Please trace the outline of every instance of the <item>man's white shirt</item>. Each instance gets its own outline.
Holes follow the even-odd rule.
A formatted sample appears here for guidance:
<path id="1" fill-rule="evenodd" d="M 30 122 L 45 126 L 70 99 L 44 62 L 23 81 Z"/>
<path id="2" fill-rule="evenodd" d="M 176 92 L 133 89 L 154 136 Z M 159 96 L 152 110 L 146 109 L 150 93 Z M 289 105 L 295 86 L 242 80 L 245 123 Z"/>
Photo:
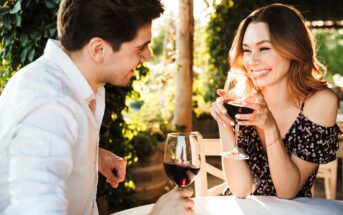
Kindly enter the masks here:
<path id="1" fill-rule="evenodd" d="M 12 215 L 17 214 L 42 214 L 46 215 L 55 214 L 85 215 L 99 213 L 95 204 L 98 172 L 98 155 L 99 131 L 105 108 L 105 89 L 101 86 L 95 94 L 87 81 L 77 67 L 63 50 L 58 41 L 49 40 L 44 51 L 44 55 L 37 60 L 16 73 L 6 86 L 0 97 L 0 214 Z M 89 100 L 96 98 L 96 112 L 93 114 L 88 105 Z"/>

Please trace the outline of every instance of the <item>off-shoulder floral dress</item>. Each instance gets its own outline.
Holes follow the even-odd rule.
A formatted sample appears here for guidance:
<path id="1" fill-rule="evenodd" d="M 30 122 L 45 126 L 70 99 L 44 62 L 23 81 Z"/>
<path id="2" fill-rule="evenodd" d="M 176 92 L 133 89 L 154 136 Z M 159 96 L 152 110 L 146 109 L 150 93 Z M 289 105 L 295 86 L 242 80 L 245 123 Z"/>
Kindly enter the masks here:
<path id="1" fill-rule="evenodd" d="M 336 152 L 339 146 L 338 135 L 342 133 L 337 125 L 330 127 L 321 126 L 309 120 L 303 113 L 304 101 L 301 107 L 300 112 L 292 125 L 283 139 L 283 142 L 287 149 L 289 157 L 293 154 L 302 159 L 311 162 L 319 164 L 324 164 L 336 159 Z M 271 178 L 267 156 L 266 152 L 264 151 L 259 137 L 257 131 L 254 126 L 241 126 L 239 136 L 239 140 L 238 145 L 249 155 L 248 164 L 252 170 L 256 188 L 253 195 L 276 196 L 276 191 Z M 303 187 L 297 195 L 297 197 L 312 197 L 311 190 L 310 190 L 315 180 L 319 165 L 307 179 Z M 231 195 L 229 188 L 223 194 L 226 195 Z"/>

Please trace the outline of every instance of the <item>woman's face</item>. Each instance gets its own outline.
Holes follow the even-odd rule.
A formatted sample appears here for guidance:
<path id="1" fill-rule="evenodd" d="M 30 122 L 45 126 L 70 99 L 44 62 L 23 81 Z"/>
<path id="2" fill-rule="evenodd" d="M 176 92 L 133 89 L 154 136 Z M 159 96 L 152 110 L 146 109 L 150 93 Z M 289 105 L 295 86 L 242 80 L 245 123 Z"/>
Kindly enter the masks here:
<path id="1" fill-rule="evenodd" d="M 250 23 L 247 28 L 244 36 L 242 44 L 243 54 L 243 64 L 246 70 L 254 77 L 255 77 L 256 83 L 259 87 L 264 87 L 269 86 L 280 83 L 287 80 L 286 75 L 289 69 L 290 64 L 290 60 L 283 57 L 278 54 L 276 50 L 272 45 L 270 41 L 270 37 L 268 25 L 262 22 L 255 23 Z"/>

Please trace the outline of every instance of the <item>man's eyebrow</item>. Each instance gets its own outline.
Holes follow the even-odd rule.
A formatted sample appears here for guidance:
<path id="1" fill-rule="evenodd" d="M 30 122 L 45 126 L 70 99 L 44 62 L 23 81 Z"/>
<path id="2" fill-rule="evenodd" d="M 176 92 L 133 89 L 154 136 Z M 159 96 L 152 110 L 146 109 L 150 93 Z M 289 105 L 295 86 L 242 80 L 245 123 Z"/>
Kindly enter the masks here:
<path id="1" fill-rule="evenodd" d="M 151 40 L 147 41 L 144 43 L 140 45 L 136 46 L 136 48 L 139 48 L 137 49 L 142 48 L 148 45 L 151 41 L 149 41 Z"/>
<path id="2" fill-rule="evenodd" d="M 270 43 L 270 41 L 268 40 L 263 40 L 258 42 L 254 45 L 259 45 L 265 43 Z M 242 46 L 250 46 L 247 44 L 243 43 Z"/>

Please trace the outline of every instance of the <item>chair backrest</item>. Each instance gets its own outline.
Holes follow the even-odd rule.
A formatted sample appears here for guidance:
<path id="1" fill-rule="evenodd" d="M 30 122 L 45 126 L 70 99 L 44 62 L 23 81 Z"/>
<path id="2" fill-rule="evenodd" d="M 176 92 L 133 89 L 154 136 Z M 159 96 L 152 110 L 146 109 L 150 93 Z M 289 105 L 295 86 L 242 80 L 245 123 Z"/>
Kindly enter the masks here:
<path id="1" fill-rule="evenodd" d="M 321 164 L 319 167 L 319 169 L 316 177 L 317 179 L 320 178 L 324 179 L 324 181 L 325 195 L 326 199 L 336 199 L 337 179 L 337 175 L 338 163 L 337 159 L 333 161 L 326 164 Z M 313 185 L 312 193 L 315 197 L 316 196 L 314 192 L 314 187 Z"/>
<path id="2" fill-rule="evenodd" d="M 197 136 L 200 147 L 200 170 L 199 174 L 195 179 L 195 197 L 217 195 L 221 194 L 223 190 L 227 187 L 225 180 L 224 174 L 222 170 L 206 162 L 206 156 L 221 156 L 221 148 L 220 139 L 204 139 L 200 133 L 196 132 Z M 224 182 L 208 189 L 208 184 L 207 173 L 212 175 L 225 181 Z"/>

